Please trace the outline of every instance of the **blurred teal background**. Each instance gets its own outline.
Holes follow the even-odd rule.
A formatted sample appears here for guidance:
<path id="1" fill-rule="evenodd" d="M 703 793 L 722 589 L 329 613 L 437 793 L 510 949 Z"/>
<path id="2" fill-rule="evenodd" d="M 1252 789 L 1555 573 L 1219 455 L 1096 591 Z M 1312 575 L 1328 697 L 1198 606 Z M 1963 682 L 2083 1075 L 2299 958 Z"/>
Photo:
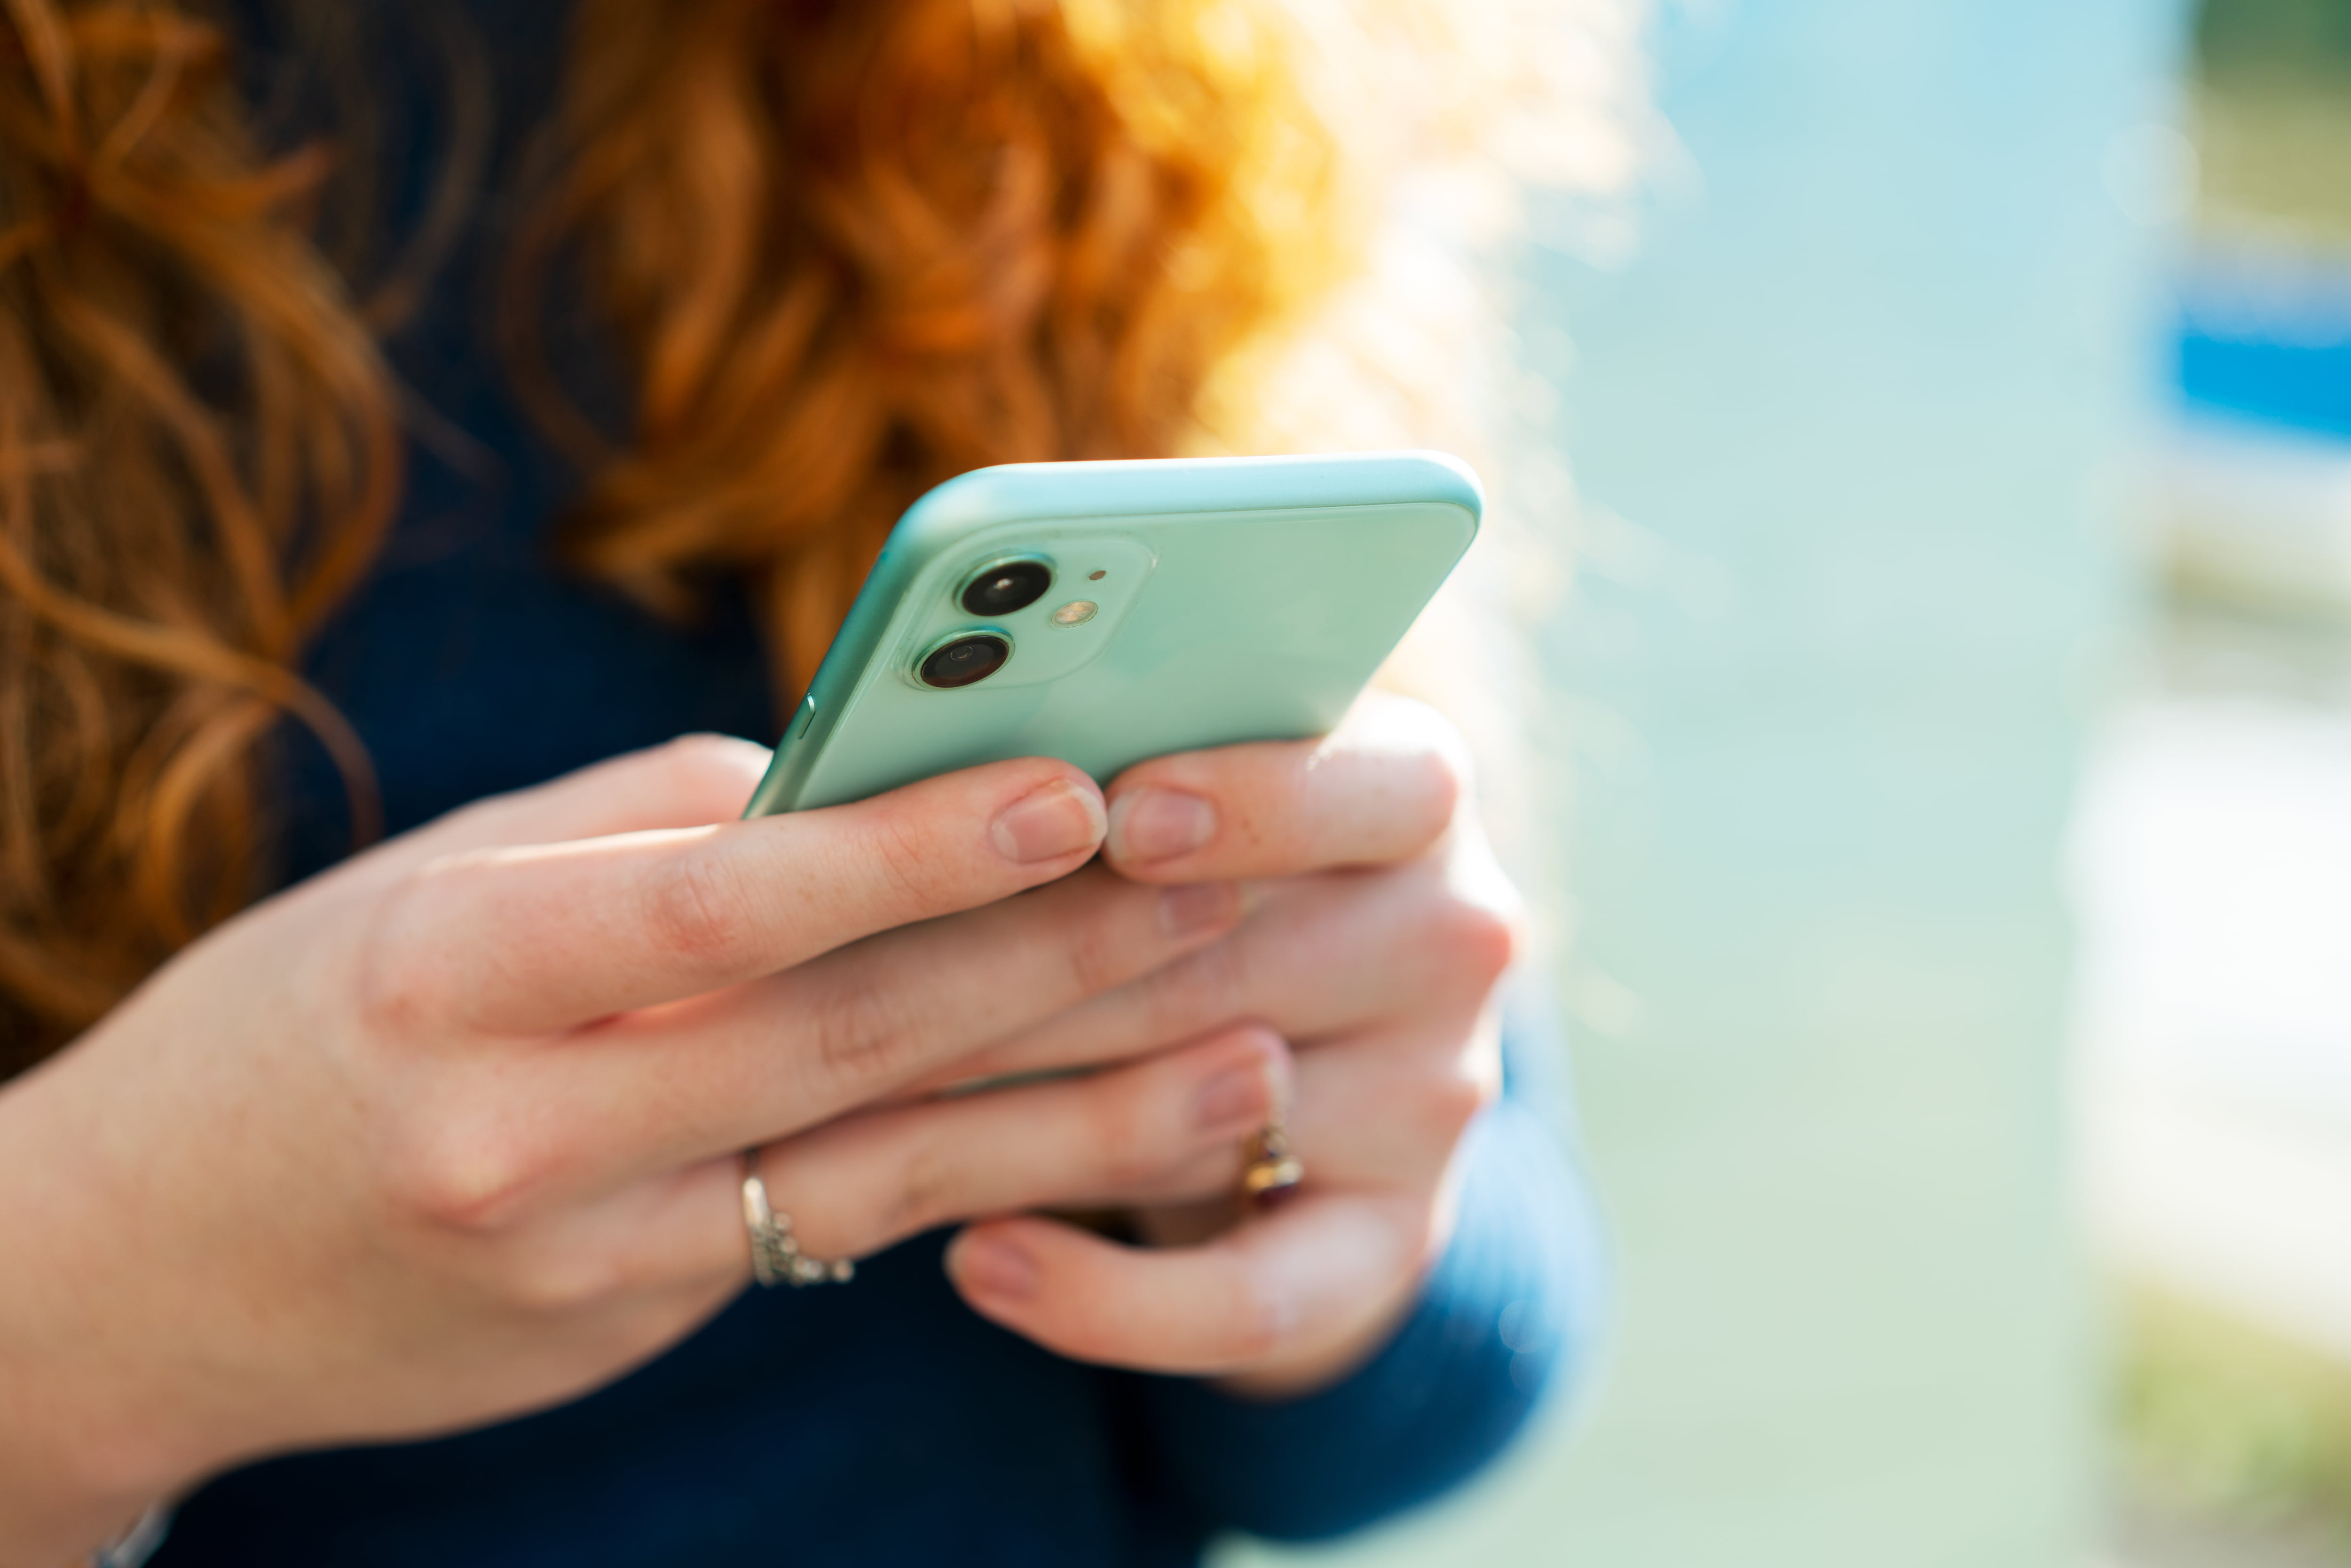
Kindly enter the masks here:
<path id="1" fill-rule="evenodd" d="M 1535 245 L 1517 277 L 1522 362 L 1558 392 L 1554 428 L 1581 497 L 1573 514 L 1538 521 L 1576 557 L 1574 591 L 1540 631 L 1548 697 L 1531 728 L 1572 812 L 1559 878 L 1573 908 L 1555 970 L 1574 1026 L 1584 1144 L 1615 1238 L 1617 1326 L 1584 1401 L 1473 1495 L 1367 1541 L 1310 1554 L 1236 1550 L 1231 1563 L 1579 1564 L 1579 1568 L 2032 1568 L 2096 1561 L 2103 1516 L 2095 1297 L 2070 1197 L 2064 1101 L 2069 953 L 2060 854 L 2092 712 L 2115 681 L 2134 600 L 2126 512 L 2167 357 L 2163 267 L 2188 192 L 2176 82 L 2187 17 L 2166 0 L 1730 0 L 1667 7 L 1651 41 L 1662 108 L 1682 145 L 1654 166 L 1637 246 L 1608 267 Z"/>

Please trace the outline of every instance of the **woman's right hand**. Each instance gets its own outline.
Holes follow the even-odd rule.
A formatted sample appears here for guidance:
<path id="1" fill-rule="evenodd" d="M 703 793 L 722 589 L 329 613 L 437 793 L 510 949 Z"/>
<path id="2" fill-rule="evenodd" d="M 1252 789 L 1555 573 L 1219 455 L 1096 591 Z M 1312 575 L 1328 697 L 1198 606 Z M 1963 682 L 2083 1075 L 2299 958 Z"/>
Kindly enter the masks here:
<path id="1" fill-rule="evenodd" d="M 1019 1029 L 1215 941 L 1242 913 L 1233 884 L 1148 887 L 1081 867 L 1103 835 L 1102 796 L 1078 770 L 1047 760 L 998 763 L 831 810 L 733 822 L 767 756 L 760 747 L 702 737 L 626 758 L 461 810 L 258 905 L 188 948 L 78 1042 L 0 1094 L 0 1563 L 63 1561 L 204 1472 L 277 1448 L 445 1431 L 560 1401 L 600 1385 L 685 1334 L 744 1284 L 748 1265 L 736 1153 L 841 1116 Z M 1287 1061 L 1272 1036 L 1245 1029 L 1095 1077 L 875 1113 L 826 1132 L 775 1196 L 815 1256 L 857 1255 L 947 1219 L 1049 1204 L 1120 1203 L 1207 1148 L 1248 1134 L 1276 1105 Z"/>

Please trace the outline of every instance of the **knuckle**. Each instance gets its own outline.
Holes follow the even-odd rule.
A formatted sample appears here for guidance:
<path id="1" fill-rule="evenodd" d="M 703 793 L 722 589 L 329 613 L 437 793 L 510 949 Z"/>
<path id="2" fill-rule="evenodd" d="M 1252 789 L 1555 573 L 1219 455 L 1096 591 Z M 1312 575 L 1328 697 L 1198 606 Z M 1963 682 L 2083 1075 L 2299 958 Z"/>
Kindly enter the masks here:
<path id="1" fill-rule="evenodd" d="M 891 1239 L 925 1231 L 956 1218 L 956 1197 L 962 1187 L 951 1162 L 937 1145 L 927 1141 L 914 1148 L 902 1167 L 876 1221 L 882 1237 Z M 835 1248 L 846 1251 L 854 1248 Z"/>
<path id="2" fill-rule="evenodd" d="M 1444 775 L 1458 793 L 1466 793 L 1475 779 L 1475 759 L 1468 740 L 1459 728 L 1444 714 L 1433 708 L 1426 708 L 1425 732 L 1429 747 Z"/>
<path id="3" fill-rule="evenodd" d="M 1426 750 L 1444 753 L 1466 765 L 1469 747 L 1460 729 L 1442 709 L 1417 697 L 1376 688 L 1366 694 L 1362 711 L 1364 727 L 1385 737 L 1392 745 L 1411 745 Z"/>
<path id="4" fill-rule="evenodd" d="M 1418 700 L 1388 694 L 1374 710 L 1373 728 L 1384 733 L 1378 749 L 1416 766 L 1418 777 L 1409 797 L 1420 807 L 1418 825 L 1429 840 L 1440 835 L 1451 822 L 1474 789 L 1475 761 L 1467 741 L 1457 726 L 1440 711 Z"/>
<path id="5" fill-rule="evenodd" d="M 505 1228 L 542 1174 L 541 1163 L 517 1130 L 500 1116 L 451 1111 L 445 1114 L 427 1112 L 407 1117 L 406 1125 L 386 1140 L 378 1179 L 383 1197 L 396 1213 L 433 1228 L 470 1233 L 492 1232 Z"/>
<path id="6" fill-rule="evenodd" d="M 891 988 L 852 974 L 814 999 L 806 1016 L 819 1065 L 835 1082 L 854 1087 L 890 1076 L 904 1054 L 914 1029 L 904 1004 Z"/>
<path id="7" fill-rule="evenodd" d="M 751 956 L 752 935 L 756 928 L 756 900 L 728 861 L 696 850 L 670 858 L 651 878 L 646 894 L 645 923 L 649 942 L 660 952 L 709 973 L 731 973 L 740 968 Z"/>
<path id="8" fill-rule="evenodd" d="M 1072 996 L 1088 998 L 1115 988 L 1132 977 L 1136 967 L 1127 923 L 1099 918 L 1099 910 L 1078 910 L 1069 938 L 1061 949 L 1067 984 Z M 1119 895 L 1131 904 L 1157 900 L 1157 890 L 1146 887 L 1120 888 Z"/>
<path id="9" fill-rule="evenodd" d="M 1523 924 L 1517 912 L 1489 898 L 1448 897 L 1439 913 L 1430 937 L 1447 959 L 1447 967 L 1478 982 L 1482 989 L 1497 982 L 1518 958 L 1523 943 Z"/>
<path id="10" fill-rule="evenodd" d="M 453 840 L 474 842 L 500 841 L 507 825 L 523 819 L 529 810 L 535 790 L 516 789 L 481 797 L 449 810 L 426 830 L 437 835 L 444 833 Z"/>
<path id="11" fill-rule="evenodd" d="M 446 1023 L 452 1007 L 446 993 L 446 966 L 426 936 L 436 927 L 435 911 L 450 875 L 446 862 L 432 862 L 402 873 L 385 887 L 362 941 L 353 977 L 353 1006 L 362 1028 L 373 1038 L 391 1040 L 428 1038 Z"/>
<path id="12" fill-rule="evenodd" d="M 741 800 L 756 781 L 757 768 L 764 765 L 765 749 L 740 738 L 705 732 L 679 736 L 658 747 L 659 784 L 674 798 L 705 805 L 716 813 L 740 807 Z"/>
<path id="13" fill-rule="evenodd" d="M 1149 979 L 1144 998 L 1151 1031 L 1159 1038 L 1169 1039 L 1190 1035 L 1247 1009 L 1242 1004 L 1249 988 L 1249 966 L 1242 945 L 1228 936 L 1156 972 Z"/>
<path id="14" fill-rule="evenodd" d="M 1138 1189 L 1167 1173 L 1178 1161 L 1156 1134 L 1156 1124 L 1132 1092 L 1104 1097 L 1087 1122 L 1087 1135 L 1091 1145 L 1086 1155 L 1095 1179 L 1108 1192 L 1117 1193 Z"/>
<path id="15" fill-rule="evenodd" d="M 699 779 L 716 772 L 731 776 L 738 771 L 745 752 L 753 749 L 747 742 L 707 731 L 679 735 L 661 747 L 662 758 L 685 778 Z"/>
<path id="16" fill-rule="evenodd" d="M 1426 821 L 1432 834 L 1442 831 L 1453 820 L 1473 788 L 1472 764 L 1467 747 L 1456 730 L 1440 720 L 1441 728 L 1422 758 Z"/>
<path id="17" fill-rule="evenodd" d="M 859 851 L 865 870 L 905 907 L 925 910 L 944 910 L 954 883 L 954 867 L 923 830 L 921 815 L 903 801 L 886 800 L 872 802 Z"/>
<path id="18" fill-rule="evenodd" d="M 1490 1077 L 1469 1070 L 1466 1067 L 1437 1076 L 1422 1086 L 1416 1098 L 1425 1127 L 1433 1138 L 1449 1148 L 1493 1099 L 1497 1091 Z"/>

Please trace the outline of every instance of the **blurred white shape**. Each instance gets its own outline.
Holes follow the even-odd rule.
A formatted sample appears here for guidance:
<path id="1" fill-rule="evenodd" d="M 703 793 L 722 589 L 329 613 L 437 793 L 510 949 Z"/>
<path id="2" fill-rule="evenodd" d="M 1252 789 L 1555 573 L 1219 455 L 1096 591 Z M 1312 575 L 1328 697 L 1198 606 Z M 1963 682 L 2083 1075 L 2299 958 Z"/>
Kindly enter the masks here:
<path id="1" fill-rule="evenodd" d="M 2084 940 L 2079 984 L 2080 1067 L 2091 1218 L 2102 1245 L 2124 1268 L 2351 1361 L 2351 715 L 2281 704 L 2173 701 L 2125 716 L 2105 736 L 2084 785 L 2073 871 Z"/>
<path id="2" fill-rule="evenodd" d="M 2161 634 L 2153 647 L 2170 689 L 2249 696 L 2263 694 L 2351 712 L 2351 447 L 2338 440 L 2262 427 L 2241 419 L 2200 415 L 2181 421 L 2150 474 L 2146 497 L 2133 510 L 2147 527 L 2148 551 L 2166 587 L 2168 602 Z"/>
<path id="3" fill-rule="evenodd" d="M 1527 188 L 1573 192 L 1589 198 L 1618 197 L 1630 191 L 1655 153 L 1671 142 L 1650 101 L 1642 42 L 1648 0 L 1286 0 L 1307 41 L 1315 99 L 1356 156 L 1416 183 L 1437 180 L 1452 226 L 1487 237 L 1517 226 Z"/>
<path id="4" fill-rule="evenodd" d="M 2158 1092 L 2120 1093 L 2100 1108 L 2093 1215 L 2107 1254 L 2133 1275 L 2221 1309 L 2346 1363 L 2351 1363 L 2351 1246 L 2346 1245 L 2345 1217 L 2351 1214 L 2351 1157 L 2342 1142 L 2246 1108 Z"/>
<path id="5" fill-rule="evenodd" d="M 2240 570 L 2284 571 L 2305 585 L 2313 571 L 2338 580 L 2341 590 L 2351 591 L 2351 449 L 2341 441 L 2238 420 L 2205 416 L 2180 422 L 2160 455 L 2156 476 L 2159 522 L 2168 529 L 2224 542 L 2227 550 L 2253 558 Z"/>
<path id="6" fill-rule="evenodd" d="M 2101 176 L 2109 197 L 2126 219 L 2145 225 L 2166 225 L 2185 216 L 2195 200 L 2199 170 L 2197 152 L 2185 135 L 2168 124 L 2151 122 L 2129 127 L 2116 133 L 2108 141 L 2101 161 Z"/>

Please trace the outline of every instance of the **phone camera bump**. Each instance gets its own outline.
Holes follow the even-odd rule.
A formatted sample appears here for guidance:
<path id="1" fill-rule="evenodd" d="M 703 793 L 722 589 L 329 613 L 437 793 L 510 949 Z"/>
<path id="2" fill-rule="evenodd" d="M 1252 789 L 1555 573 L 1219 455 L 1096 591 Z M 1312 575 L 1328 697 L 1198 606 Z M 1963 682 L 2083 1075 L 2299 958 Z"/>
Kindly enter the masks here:
<path id="1" fill-rule="evenodd" d="M 1004 636 L 990 632 L 977 632 L 956 636 L 942 643 L 924 658 L 917 672 L 923 684 L 938 689 L 952 689 L 970 685 L 985 679 L 1000 670 L 1011 654 L 1011 644 Z"/>
<path id="2" fill-rule="evenodd" d="M 990 564 L 975 574 L 964 586 L 958 602 L 970 614 L 991 618 L 1006 616 L 1033 604 L 1046 593 L 1053 581 L 1053 571 L 1047 562 L 1032 559 L 1018 559 Z"/>

